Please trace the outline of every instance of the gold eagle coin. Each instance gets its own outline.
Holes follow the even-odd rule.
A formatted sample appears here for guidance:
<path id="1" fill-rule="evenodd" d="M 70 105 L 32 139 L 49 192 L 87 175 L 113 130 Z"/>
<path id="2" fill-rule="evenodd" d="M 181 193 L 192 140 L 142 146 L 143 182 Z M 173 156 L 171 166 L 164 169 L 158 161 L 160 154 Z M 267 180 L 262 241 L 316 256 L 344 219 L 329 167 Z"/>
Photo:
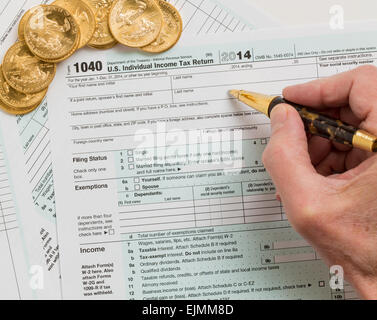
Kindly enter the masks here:
<path id="1" fill-rule="evenodd" d="M 108 22 L 108 18 L 109 12 L 114 0 L 84 0 L 94 12 L 96 19 L 96 28 L 92 38 L 89 42 L 88 45 L 96 47 L 108 46 L 112 44 L 116 41 L 112 35 L 109 28 Z"/>
<path id="2" fill-rule="evenodd" d="M 159 35 L 158 35 L 157 39 L 150 44 L 140 49 L 144 51 L 152 53 L 160 53 L 168 50 L 174 46 L 178 41 L 181 36 L 183 28 L 182 18 L 177 10 L 174 6 L 167 2 L 163 0 L 158 0 L 157 2 L 160 7 L 162 11 L 163 17 L 163 25 Z"/>
<path id="3" fill-rule="evenodd" d="M 48 59 L 44 58 L 43 61 L 53 63 L 58 63 L 67 59 L 71 56 L 78 50 L 80 41 L 80 33 L 78 39 L 77 37 L 77 42 L 75 44 L 74 48 L 69 53 L 62 57 L 58 59 Z M 38 55 L 37 57 L 39 58 Z M 41 57 L 40 59 L 42 60 Z"/>
<path id="4" fill-rule="evenodd" d="M 90 7 L 84 2 L 80 0 L 74 0 L 76 1 L 68 0 L 56 0 L 51 4 L 62 7 L 72 14 L 79 26 L 81 39 L 78 47 L 81 48 L 85 46 L 91 40 L 96 29 L 96 19 L 94 13 Z"/>
<path id="5" fill-rule="evenodd" d="M 34 106 L 43 100 L 47 92 L 47 89 L 37 93 L 31 94 L 26 94 L 18 91 L 11 87 L 6 81 L 3 74 L 2 66 L 0 66 L 0 100 L 6 105 L 13 108 L 18 109 L 23 109 L 28 108 Z"/>
<path id="6" fill-rule="evenodd" d="M 24 14 L 19 23 L 18 28 L 18 36 L 19 40 L 24 40 L 24 33 L 25 25 L 27 21 L 30 16 L 30 14 L 38 7 L 33 7 Z"/>
<path id="7" fill-rule="evenodd" d="M 131 47 L 143 47 L 153 42 L 158 36 L 161 30 L 163 23 L 163 16 L 160 8 L 154 0 L 116 0 L 111 9 L 109 15 L 109 24 L 111 32 L 116 40 L 122 44 Z"/>
<path id="8" fill-rule="evenodd" d="M 106 50 L 112 48 L 119 43 L 115 40 L 113 40 L 115 41 L 109 44 L 100 46 L 101 45 L 94 45 L 88 44 L 89 47 L 101 50 Z"/>
<path id="9" fill-rule="evenodd" d="M 26 108 L 14 108 L 9 106 L 5 104 L 0 100 L 0 109 L 1 109 L 6 112 L 13 115 L 24 115 L 29 113 L 35 110 L 40 104 L 41 103 L 37 103 L 36 105 Z"/>
<path id="10" fill-rule="evenodd" d="M 25 24 L 24 31 L 25 40 L 31 52 L 42 60 L 50 62 L 53 61 L 57 61 L 70 54 L 73 54 L 78 46 L 80 38 L 80 33 L 78 25 L 72 15 L 65 9 L 61 7 L 53 5 L 40 5 L 31 13 Z"/>
<path id="11" fill-rule="evenodd" d="M 7 52 L 4 58 L 2 67 L 4 76 L 8 84 L 13 88 L 23 93 L 30 94 L 39 92 L 47 88 L 53 80 L 56 72 L 56 64 L 42 61 L 32 54 L 24 41 L 22 41 L 14 44 Z"/>

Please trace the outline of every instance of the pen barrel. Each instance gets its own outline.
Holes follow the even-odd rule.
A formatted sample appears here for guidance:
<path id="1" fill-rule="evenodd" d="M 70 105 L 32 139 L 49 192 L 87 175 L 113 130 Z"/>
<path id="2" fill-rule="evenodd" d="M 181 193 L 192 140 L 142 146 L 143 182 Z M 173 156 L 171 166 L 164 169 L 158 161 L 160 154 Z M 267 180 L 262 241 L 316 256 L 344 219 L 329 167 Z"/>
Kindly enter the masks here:
<path id="1" fill-rule="evenodd" d="M 278 97 L 271 102 L 269 110 L 269 115 L 275 106 L 281 103 L 286 103 L 290 105 L 296 109 L 299 113 L 304 123 L 305 127 L 307 131 L 314 135 L 320 136 L 335 142 L 346 145 L 351 146 L 353 145 L 354 137 L 358 129 L 354 127 L 344 123 L 342 121 L 320 114 L 314 110 L 302 106 L 291 102 L 284 99 L 280 97 Z"/>

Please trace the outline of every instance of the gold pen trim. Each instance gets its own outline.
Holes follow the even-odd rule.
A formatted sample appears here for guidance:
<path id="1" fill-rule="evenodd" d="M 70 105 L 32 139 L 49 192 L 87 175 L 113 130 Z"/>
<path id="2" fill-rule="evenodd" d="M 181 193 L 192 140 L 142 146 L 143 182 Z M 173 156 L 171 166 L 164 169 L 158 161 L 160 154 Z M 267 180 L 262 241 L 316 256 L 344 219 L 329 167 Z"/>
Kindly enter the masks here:
<path id="1" fill-rule="evenodd" d="M 377 148 L 377 137 L 363 130 L 358 130 L 355 134 L 353 138 L 352 145 L 360 149 L 372 152 L 376 152 Z"/>
<path id="2" fill-rule="evenodd" d="M 229 93 L 231 95 L 240 101 L 251 107 L 256 110 L 268 116 L 269 116 L 269 109 L 271 102 L 278 96 L 272 96 L 241 90 L 230 90 Z"/>

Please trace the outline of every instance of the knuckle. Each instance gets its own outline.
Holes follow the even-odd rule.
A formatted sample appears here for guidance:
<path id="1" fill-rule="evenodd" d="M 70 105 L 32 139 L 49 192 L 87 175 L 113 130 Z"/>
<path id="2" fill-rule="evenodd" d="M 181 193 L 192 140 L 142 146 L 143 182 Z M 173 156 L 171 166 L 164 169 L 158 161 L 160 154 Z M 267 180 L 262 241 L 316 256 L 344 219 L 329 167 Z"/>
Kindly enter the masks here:
<path id="1" fill-rule="evenodd" d="M 304 232 L 308 232 L 309 230 L 318 234 L 318 232 L 322 234 L 326 233 L 328 234 L 334 231 L 334 227 L 337 228 L 340 214 L 341 216 L 346 209 L 345 206 L 339 203 L 333 199 L 328 197 L 319 191 L 320 195 L 313 193 L 302 195 L 302 199 L 296 209 L 298 212 L 296 222 L 298 229 Z"/>
<path id="2" fill-rule="evenodd" d="M 296 224 L 299 229 L 306 232 L 309 228 L 313 230 L 317 230 L 322 228 L 322 223 L 324 215 L 323 212 L 323 208 L 322 208 L 315 204 L 315 202 L 309 200 L 305 200 L 301 205 L 300 204 L 298 217 L 296 221 Z"/>
<path id="3" fill-rule="evenodd" d="M 307 223 L 312 224 L 312 222 L 316 220 L 319 214 L 319 211 L 317 207 L 311 202 L 307 202 L 307 203 L 302 204 L 301 210 L 301 214 L 303 221 L 303 222 Z"/>

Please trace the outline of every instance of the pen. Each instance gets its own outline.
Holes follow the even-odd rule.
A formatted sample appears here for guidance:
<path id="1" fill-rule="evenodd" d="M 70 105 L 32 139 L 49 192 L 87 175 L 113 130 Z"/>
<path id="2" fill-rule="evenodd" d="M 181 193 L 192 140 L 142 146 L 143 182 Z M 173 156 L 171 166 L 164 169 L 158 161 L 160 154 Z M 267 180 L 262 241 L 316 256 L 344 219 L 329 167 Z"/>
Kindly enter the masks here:
<path id="1" fill-rule="evenodd" d="M 306 130 L 315 135 L 343 144 L 371 152 L 377 152 L 377 137 L 363 130 L 356 128 L 341 121 L 321 114 L 314 110 L 286 100 L 280 96 L 272 96 L 251 92 L 240 90 L 230 90 L 229 93 L 235 98 L 258 111 L 263 113 L 269 117 L 274 107 L 282 103 L 287 103 L 296 109 L 299 113 L 304 123 Z"/>

